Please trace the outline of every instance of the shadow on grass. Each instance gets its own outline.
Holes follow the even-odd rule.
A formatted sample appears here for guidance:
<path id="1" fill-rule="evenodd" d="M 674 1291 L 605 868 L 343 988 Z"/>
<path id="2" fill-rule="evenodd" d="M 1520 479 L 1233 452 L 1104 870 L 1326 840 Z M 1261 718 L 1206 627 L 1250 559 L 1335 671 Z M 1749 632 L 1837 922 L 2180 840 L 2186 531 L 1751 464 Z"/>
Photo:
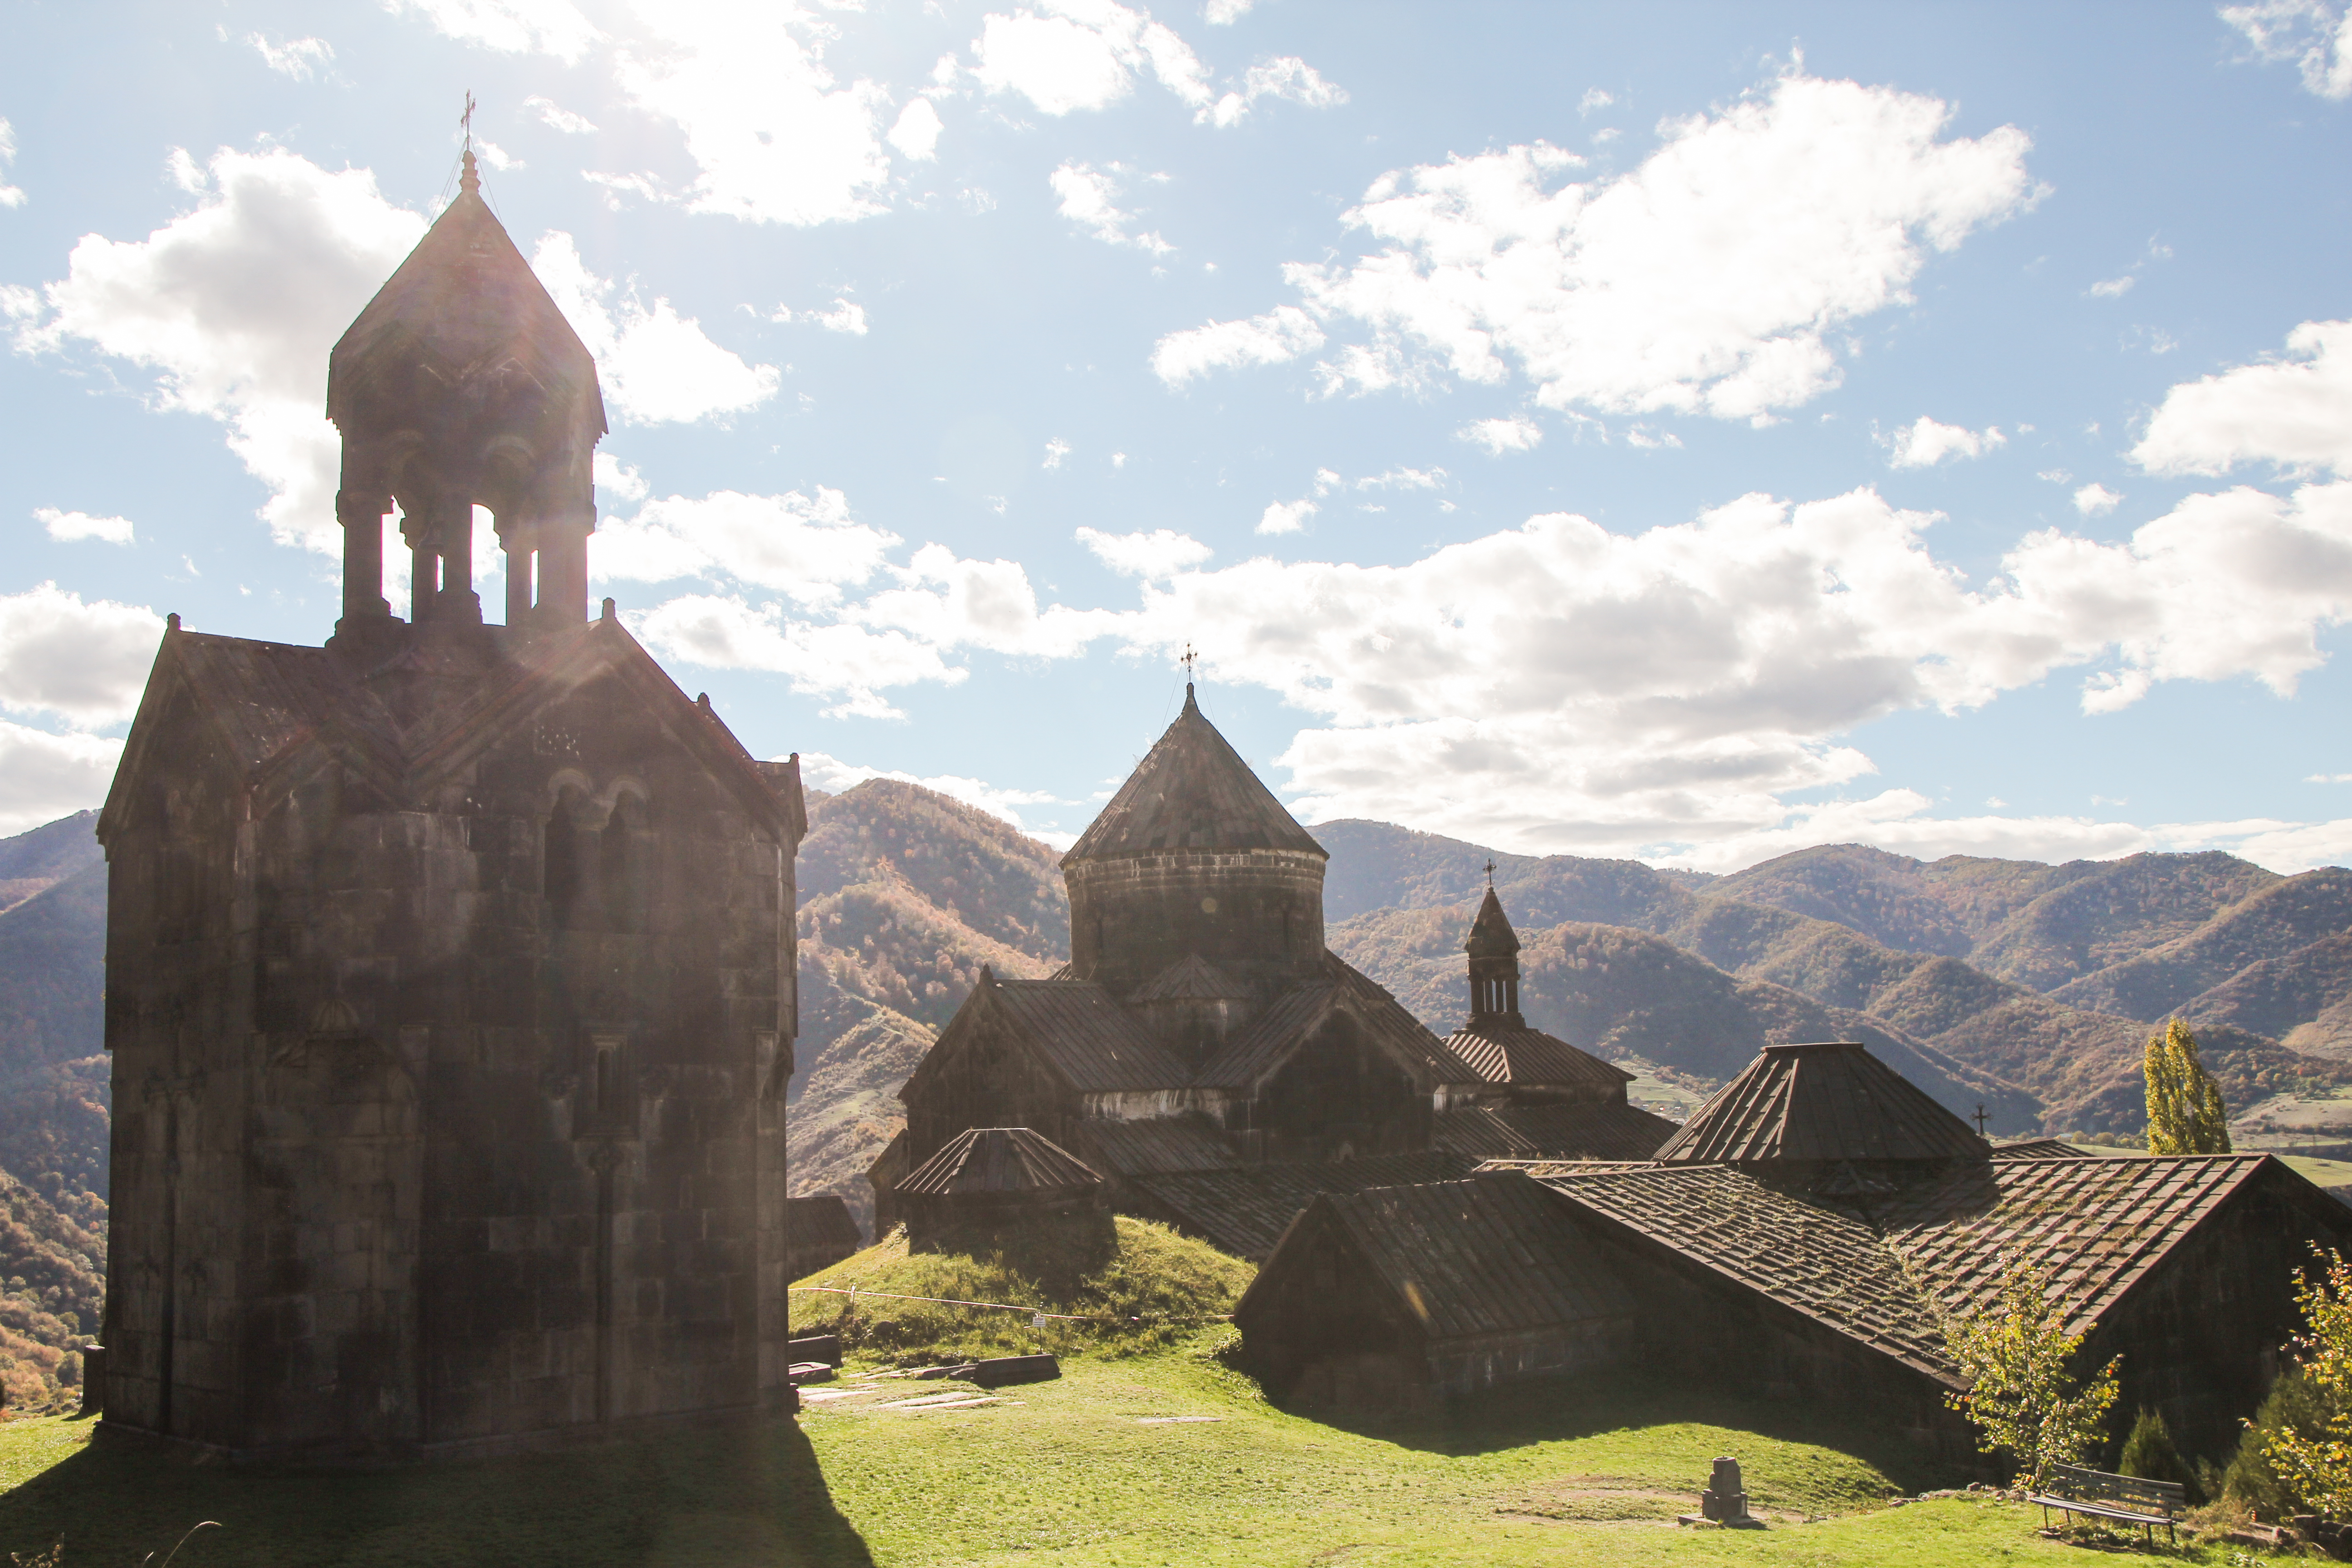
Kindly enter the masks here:
<path id="1" fill-rule="evenodd" d="M 1419 1451 L 1456 1457 L 1487 1453 L 1544 1441 L 1572 1440 L 1634 1428 L 1677 1425 L 1718 1426 L 1834 1450 L 1864 1461 L 1907 1492 L 1967 1482 L 1974 1473 L 1925 1453 L 1905 1433 L 1817 1405 L 1749 1398 L 1654 1376 L 1622 1374 L 1523 1384 L 1451 1402 L 1437 1413 L 1412 1416 L 1382 1416 L 1329 1410 L 1299 1411 L 1324 1424 Z"/>
<path id="2" fill-rule="evenodd" d="M 640 1437 L 560 1453 L 429 1464 L 369 1472 L 247 1468 L 105 1436 L 0 1499 L 0 1552 L 30 1555 L 63 1540 L 63 1568 L 159 1561 L 196 1521 L 217 1520 L 223 1528 L 201 1532 L 179 1552 L 178 1565 L 234 1564 L 282 1568 L 333 1563 L 561 1564 L 567 1568 L 735 1568 L 752 1562 L 797 1568 L 872 1568 L 871 1552 L 835 1506 L 814 1454 L 796 1423 L 787 1418 Z"/>

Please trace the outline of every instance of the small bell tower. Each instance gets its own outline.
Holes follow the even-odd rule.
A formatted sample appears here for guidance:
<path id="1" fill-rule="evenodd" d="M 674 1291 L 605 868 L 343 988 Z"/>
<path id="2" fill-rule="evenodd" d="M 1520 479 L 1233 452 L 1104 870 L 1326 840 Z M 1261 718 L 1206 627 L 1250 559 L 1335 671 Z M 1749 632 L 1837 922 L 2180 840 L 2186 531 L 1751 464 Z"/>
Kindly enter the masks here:
<path id="1" fill-rule="evenodd" d="M 587 618 L 586 541 L 595 525 L 592 453 L 607 426 L 594 361 L 482 197 L 476 159 L 466 150 L 457 195 L 335 346 L 331 357 L 327 411 L 343 441 L 337 516 L 345 531 L 343 606 L 332 647 L 369 658 L 404 641 L 383 589 L 383 519 L 397 506 L 410 558 L 409 626 L 479 626 L 485 618 L 472 574 L 476 507 L 488 510 L 506 560 L 506 626 L 519 632 L 576 626 Z"/>
<path id="2" fill-rule="evenodd" d="M 1492 884 L 1493 862 L 1488 861 L 1488 886 L 1465 944 L 1472 1009 L 1467 1027 L 1475 1030 L 1484 1026 L 1518 1029 L 1526 1027 L 1520 1009 L 1518 953 L 1521 948 Z"/>

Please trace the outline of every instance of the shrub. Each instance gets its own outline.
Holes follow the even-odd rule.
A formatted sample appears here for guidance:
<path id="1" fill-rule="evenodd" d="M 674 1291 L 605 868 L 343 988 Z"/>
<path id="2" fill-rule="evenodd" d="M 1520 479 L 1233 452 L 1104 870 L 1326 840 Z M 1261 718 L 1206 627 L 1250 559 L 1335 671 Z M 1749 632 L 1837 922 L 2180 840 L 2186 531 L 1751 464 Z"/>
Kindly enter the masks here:
<path id="1" fill-rule="evenodd" d="M 2260 1517 L 2275 1522 L 2305 1510 L 2304 1500 L 2281 1476 L 2268 1456 L 2273 1441 L 2289 1433 L 2309 1443 L 2323 1439 L 2337 1410 L 2332 1399 L 2299 1369 L 2289 1369 L 2275 1380 L 2253 1419 L 2242 1435 L 2234 1455 L 2207 1489 L 2252 1510 Z"/>
<path id="2" fill-rule="evenodd" d="M 2180 1483 L 2193 1493 L 2202 1490 L 2179 1453 L 2161 1415 L 2145 1406 L 2138 1413 L 2126 1442 L 2117 1466 L 2120 1474 L 2143 1479 Z"/>

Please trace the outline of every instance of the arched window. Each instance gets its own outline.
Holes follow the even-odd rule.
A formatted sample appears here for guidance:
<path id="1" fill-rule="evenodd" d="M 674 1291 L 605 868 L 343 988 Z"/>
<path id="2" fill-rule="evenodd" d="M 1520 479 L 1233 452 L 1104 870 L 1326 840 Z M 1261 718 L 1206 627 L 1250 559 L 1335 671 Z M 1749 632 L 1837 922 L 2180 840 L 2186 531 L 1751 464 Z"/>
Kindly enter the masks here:
<path id="1" fill-rule="evenodd" d="M 618 933 L 643 934 L 649 929 L 653 841 L 646 802 L 632 795 L 623 794 L 616 799 L 599 839 L 600 879 L 607 929 Z"/>
<path id="2" fill-rule="evenodd" d="M 576 929 L 589 912 L 586 897 L 590 868 L 590 847 L 583 841 L 590 837 L 579 821 L 587 805 L 584 793 L 576 786 L 566 786 L 560 794 L 545 826 L 542 848 L 543 892 L 549 903 L 555 930 Z"/>

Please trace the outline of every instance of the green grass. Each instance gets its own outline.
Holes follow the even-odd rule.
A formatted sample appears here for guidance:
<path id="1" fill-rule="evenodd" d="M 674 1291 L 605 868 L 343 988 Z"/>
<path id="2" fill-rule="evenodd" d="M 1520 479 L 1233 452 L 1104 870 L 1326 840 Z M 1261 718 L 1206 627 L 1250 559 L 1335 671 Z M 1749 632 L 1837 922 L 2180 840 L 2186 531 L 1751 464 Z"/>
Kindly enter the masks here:
<path id="1" fill-rule="evenodd" d="M 1014 1228 L 958 1235 L 936 1249 L 911 1253 L 903 1229 L 795 1287 L 792 1309 L 795 1333 L 839 1332 L 846 1349 L 899 1365 L 1038 1352 L 1135 1353 L 1188 1341 L 1205 1322 L 1226 1315 L 1255 1273 L 1252 1266 L 1162 1226 L 1127 1216 L 1091 1212 L 1032 1222 Z M 1028 1313 L 947 1306 L 895 1296 L 1017 1305 L 1089 1320 L 1034 1324 Z M 809 1289 L 813 1286 L 887 1293 L 868 1300 Z"/>
<path id="2" fill-rule="evenodd" d="M 80 1442 L 88 1424 L 55 1419 L 0 1423 L 0 1552 L 33 1553 L 65 1537 L 64 1568 L 135 1563 L 203 1518 L 224 1522 L 188 1544 L 181 1565 L 464 1564 L 868 1565 L 1383 1564 L 1786 1564 L 1814 1568 L 1958 1568 L 1990 1563 L 2090 1563 L 2080 1548 L 2039 1538 L 2037 1510 L 1971 1499 L 1886 1508 L 1885 1495 L 1948 1480 L 1887 1436 L 1828 1418 L 1632 1384 L 1560 1385 L 1483 1403 L 1471 1422 L 1353 1431 L 1276 1411 L 1203 1349 L 1206 1337 L 1171 1352 L 1071 1361 L 1061 1381 L 1000 1390 L 994 1403 L 928 1413 L 882 1402 L 976 1391 L 934 1381 L 857 1378 L 809 1392 L 853 1394 L 756 1427 L 719 1428 L 560 1454 L 363 1473 L 268 1473 L 171 1459 L 138 1445 Z M 1775 1520 L 1763 1533 L 1675 1529 L 1717 1453 L 1740 1457 L 1756 1505 Z M 2231 1552 L 2190 1548 L 2177 1560 L 2228 1564 Z"/>

